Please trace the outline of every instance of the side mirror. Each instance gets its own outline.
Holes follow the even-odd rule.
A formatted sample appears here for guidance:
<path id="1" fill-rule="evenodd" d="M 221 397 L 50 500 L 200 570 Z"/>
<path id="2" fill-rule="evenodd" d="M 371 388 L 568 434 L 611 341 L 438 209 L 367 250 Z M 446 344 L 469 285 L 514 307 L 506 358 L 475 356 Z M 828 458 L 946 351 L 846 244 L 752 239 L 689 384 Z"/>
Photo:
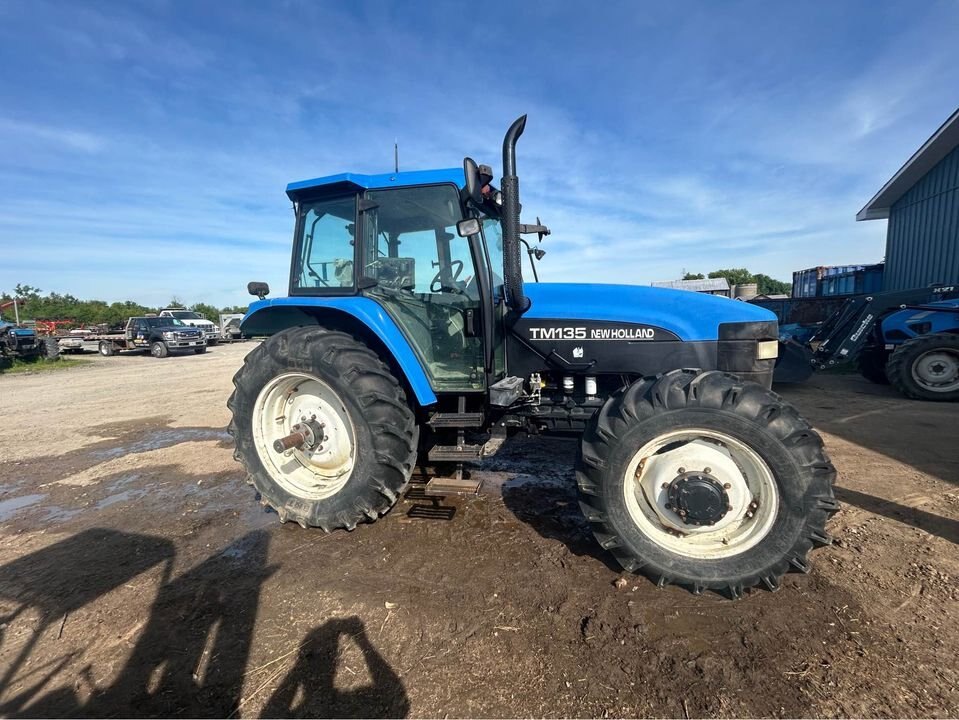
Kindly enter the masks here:
<path id="1" fill-rule="evenodd" d="M 478 219 L 474 218 L 468 218 L 458 222 L 456 226 L 458 235 L 465 238 L 480 233 L 480 223 Z"/>
<path id="2" fill-rule="evenodd" d="M 257 296 L 261 300 L 265 298 L 269 293 L 270 291 L 268 283 L 253 281 L 248 283 L 247 287 L 249 294 Z"/>
<path id="3" fill-rule="evenodd" d="M 481 204 L 483 200 L 482 193 L 482 186 L 479 175 L 479 169 L 477 164 L 471 157 L 466 157 L 463 162 L 465 179 L 466 184 L 465 187 L 467 197 L 472 200 L 476 205 Z"/>

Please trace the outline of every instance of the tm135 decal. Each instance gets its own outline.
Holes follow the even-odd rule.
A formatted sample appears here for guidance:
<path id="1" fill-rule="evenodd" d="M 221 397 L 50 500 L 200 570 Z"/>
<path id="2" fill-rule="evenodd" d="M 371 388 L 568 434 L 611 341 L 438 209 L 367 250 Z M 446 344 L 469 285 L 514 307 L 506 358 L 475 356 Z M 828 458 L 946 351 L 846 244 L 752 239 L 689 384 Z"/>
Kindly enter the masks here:
<path id="1" fill-rule="evenodd" d="M 575 326 L 555 326 L 551 327 L 528 327 L 529 339 L 535 341 L 565 340 L 574 341 L 578 340 L 607 341 L 648 341 L 656 339 L 656 332 L 655 328 L 639 326 L 624 326 L 620 327 L 612 326 L 593 327 Z"/>

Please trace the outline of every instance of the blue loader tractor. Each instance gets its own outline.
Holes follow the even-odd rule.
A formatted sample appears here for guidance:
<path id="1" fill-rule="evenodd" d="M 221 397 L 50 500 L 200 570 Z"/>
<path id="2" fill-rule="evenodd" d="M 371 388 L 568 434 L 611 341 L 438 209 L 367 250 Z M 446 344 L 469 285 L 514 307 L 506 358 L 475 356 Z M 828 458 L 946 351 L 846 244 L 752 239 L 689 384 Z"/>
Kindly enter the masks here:
<path id="1" fill-rule="evenodd" d="M 583 511 L 597 540 L 627 571 L 644 573 L 660 586 L 674 582 L 698 594 L 708 589 L 736 598 L 755 585 L 776 591 L 786 571 L 808 572 L 807 552 L 830 541 L 824 525 L 837 508 L 832 486 L 835 474 L 820 437 L 791 405 L 770 390 L 777 349 L 777 323 L 773 313 L 751 305 L 683 291 L 621 285 L 524 283 L 522 264 L 543 258 L 543 249 L 522 236 L 548 236 L 545 225 L 522 223 L 515 147 L 527 123 L 525 115 L 511 125 L 503 142 L 503 178 L 496 189 L 491 168 L 466 157 L 463 168 L 370 175 L 343 173 L 288 185 L 296 219 L 288 296 L 269 300 L 266 283 L 249 283 L 250 293 L 258 296 L 242 323 L 242 333 L 270 337 L 244 359 L 229 404 L 235 452 L 264 503 L 275 509 L 281 521 L 330 531 L 376 520 L 396 503 L 418 466 L 435 470 L 427 490 L 438 494 L 477 489 L 464 464 L 481 460 L 511 432 L 575 434 L 581 438 L 575 473 Z"/>
<path id="2" fill-rule="evenodd" d="M 855 363 L 863 376 L 875 383 L 892 385 L 905 396 L 913 399 L 937 401 L 959 401 L 959 287 L 938 285 L 933 287 L 878 293 L 872 296 L 858 296 L 847 299 L 841 308 L 823 323 L 807 343 L 809 368 L 822 370 L 844 363 Z"/>

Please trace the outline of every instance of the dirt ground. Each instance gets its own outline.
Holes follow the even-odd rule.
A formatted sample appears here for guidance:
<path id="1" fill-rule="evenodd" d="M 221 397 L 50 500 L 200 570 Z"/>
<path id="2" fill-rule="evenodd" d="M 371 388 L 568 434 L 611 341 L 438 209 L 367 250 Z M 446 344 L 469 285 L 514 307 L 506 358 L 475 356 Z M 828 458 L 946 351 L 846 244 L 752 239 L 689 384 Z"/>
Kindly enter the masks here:
<path id="1" fill-rule="evenodd" d="M 351 532 L 324 533 L 281 524 L 254 500 L 224 431 L 231 376 L 253 345 L 241 344 L 181 358 L 98 357 L 88 366 L 37 376 L 0 376 L 0 716 L 367 716 L 958 716 L 959 705 L 959 406 L 908 401 L 855 375 L 826 375 L 782 392 L 822 431 L 839 474 L 837 494 L 844 506 L 830 524 L 836 543 L 814 553 L 811 573 L 790 575 L 779 593 L 754 591 L 738 602 L 656 586 L 640 576 L 617 588 L 618 570 L 588 536 L 574 497 L 571 439 L 514 438 L 477 470 L 486 480 L 479 496 L 426 499 L 416 484 L 387 517 Z"/>

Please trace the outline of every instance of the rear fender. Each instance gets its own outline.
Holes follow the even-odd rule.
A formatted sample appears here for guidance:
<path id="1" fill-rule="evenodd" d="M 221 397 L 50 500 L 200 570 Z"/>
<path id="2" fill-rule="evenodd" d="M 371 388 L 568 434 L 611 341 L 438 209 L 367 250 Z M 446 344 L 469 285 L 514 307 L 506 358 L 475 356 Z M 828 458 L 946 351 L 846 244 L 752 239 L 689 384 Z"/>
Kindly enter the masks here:
<path id="1" fill-rule="evenodd" d="M 259 301 L 252 304 L 241 324 L 241 332 L 246 335 L 271 335 L 290 327 L 318 324 L 344 330 L 357 335 L 383 356 L 384 361 L 400 374 L 400 380 L 411 390 L 420 407 L 435 404 L 437 399 L 422 365 L 406 338 L 392 319 L 379 304 L 369 298 L 359 297 L 287 297 Z"/>

